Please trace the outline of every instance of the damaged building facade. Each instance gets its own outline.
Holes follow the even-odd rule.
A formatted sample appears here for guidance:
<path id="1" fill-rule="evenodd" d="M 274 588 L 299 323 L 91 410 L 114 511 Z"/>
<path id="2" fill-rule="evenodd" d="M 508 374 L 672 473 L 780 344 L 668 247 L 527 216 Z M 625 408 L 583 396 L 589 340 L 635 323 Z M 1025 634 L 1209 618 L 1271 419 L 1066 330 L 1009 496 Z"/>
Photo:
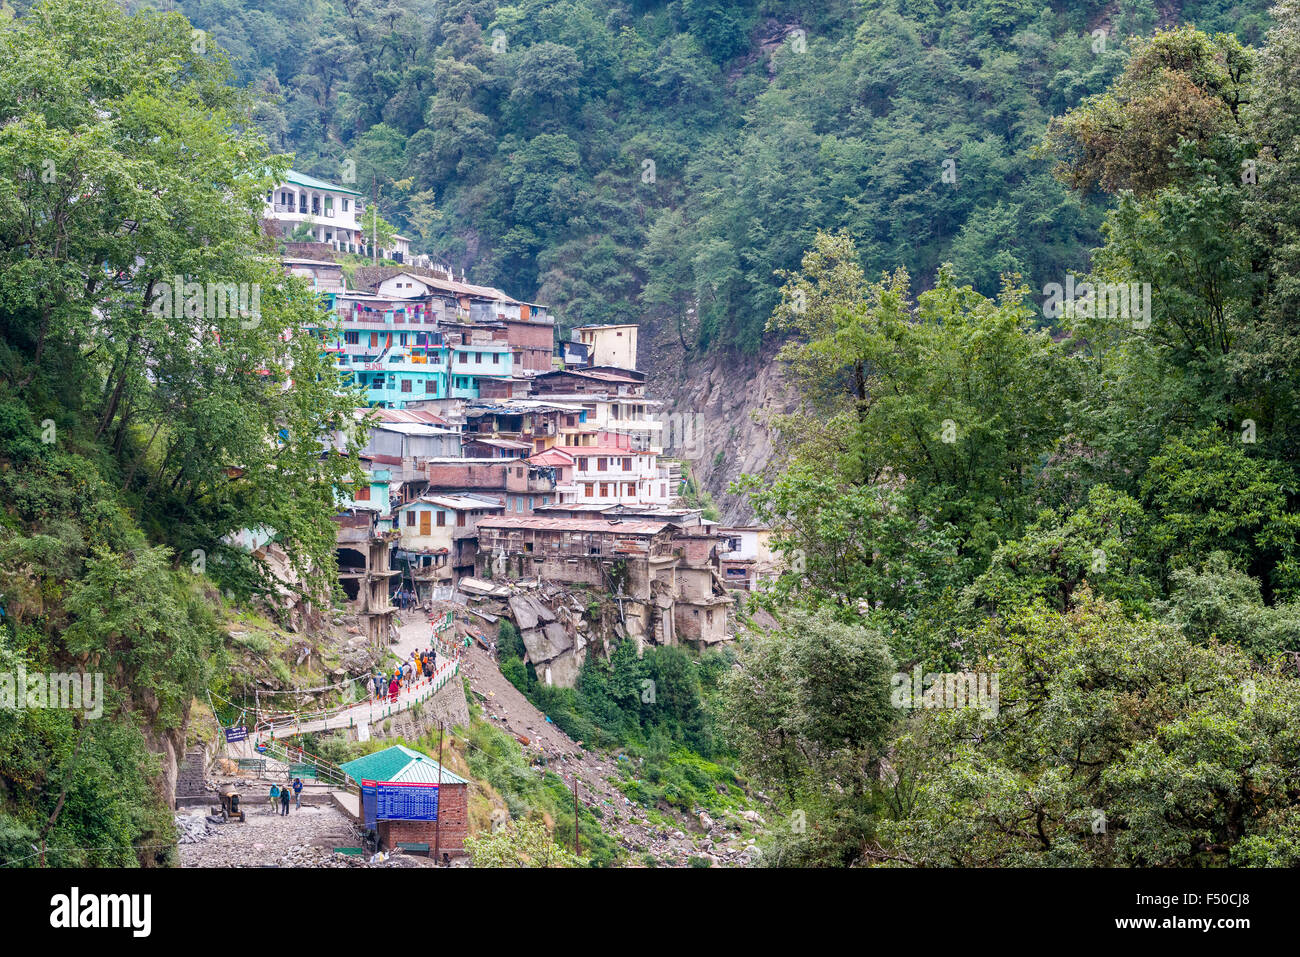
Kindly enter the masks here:
<path id="1" fill-rule="evenodd" d="M 728 612 L 733 602 L 717 572 L 715 549 L 703 545 L 706 536 L 685 534 L 680 527 L 668 521 L 521 516 L 488 518 L 479 522 L 479 582 L 490 582 L 497 598 L 504 598 L 522 634 L 529 660 L 543 679 L 560 686 L 571 686 L 592 644 L 608 655 L 610 642 L 625 639 L 659 645 L 687 644 L 700 649 L 726 640 L 730 630 Z M 597 620 L 587 619 L 581 595 L 603 595 L 605 611 Z"/>

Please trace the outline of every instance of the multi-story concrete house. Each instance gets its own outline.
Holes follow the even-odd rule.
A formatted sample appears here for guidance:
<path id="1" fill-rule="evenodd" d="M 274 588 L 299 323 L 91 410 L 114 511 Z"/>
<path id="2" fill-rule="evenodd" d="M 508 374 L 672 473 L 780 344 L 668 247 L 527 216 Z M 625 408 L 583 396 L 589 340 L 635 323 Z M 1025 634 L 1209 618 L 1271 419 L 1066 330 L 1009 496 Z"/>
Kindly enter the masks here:
<path id="1" fill-rule="evenodd" d="M 636 324 L 584 325 L 575 329 L 581 344 L 587 346 L 590 365 L 608 366 L 629 370 L 637 369 L 637 338 L 638 328 Z"/>
<path id="2" fill-rule="evenodd" d="M 562 503 L 625 505 L 668 505 L 673 493 L 666 472 L 659 467 L 657 454 L 652 451 L 634 449 L 626 435 L 600 433 L 598 443 L 575 446 L 557 446 L 555 450 L 570 457 L 574 463 L 570 482 L 557 488 Z"/>
<path id="3" fill-rule="evenodd" d="M 361 193 L 347 186 L 336 184 L 290 169 L 284 181 L 268 193 L 262 218 L 272 223 L 282 238 L 288 239 L 304 228 L 310 232 L 311 241 L 325 245 L 338 252 L 377 257 L 402 262 L 410 257 L 410 239 L 396 234 L 385 248 L 375 248 L 365 232 L 362 215 L 365 208 L 365 200 Z"/>
<path id="4" fill-rule="evenodd" d="M 394 512 L 398 535 L 398 570 L 415 585 L 421 599 L 434 597 L 433 589 L 441 590 L 454 585 L 462 578 L 473 574 L 477 550 L 478 524 L 481 519 L 503 513 L 503 504 L 474 495 L 458 495 L 427 492 L 415 500 L 397 507 Z"/>
<path id="5" fill-rule="evenodd" d="M 376 464 L 390 468 L 393 481 L 403 482 L 422 477 L 424 460 L 460 454 L 460 434 L 456 430 L 443 426 L 419 422 L 381 420 L 372 423 L 369 427 L 361 453 Z"/>

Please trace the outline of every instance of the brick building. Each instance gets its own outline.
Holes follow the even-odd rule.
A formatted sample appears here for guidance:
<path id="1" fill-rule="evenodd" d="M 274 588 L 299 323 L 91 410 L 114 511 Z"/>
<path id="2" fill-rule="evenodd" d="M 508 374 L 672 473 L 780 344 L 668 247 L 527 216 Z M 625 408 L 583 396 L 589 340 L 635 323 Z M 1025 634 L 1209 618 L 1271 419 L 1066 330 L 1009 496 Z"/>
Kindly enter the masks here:
<path id="1" fill-rule="evenodd" d="M 428 844 L 431 856 L 436 846 L 441 853 L 458 856 L 464 853 L 464 842 L 468 835 L 468 781 L 439 765 L 433 758 L 403 746 L 397 745 L 344 764 L 340 767 L 351 780 L 360 798 L 361 815 L 360 826 L 378 831 L 381 849 L 390 850 L 402 843 Z M 378 784 L 409 787 L 413 792 L 437 784 L 438 794 L 437 820 L 403 820 L 380 818 L 376 793 Z"/>

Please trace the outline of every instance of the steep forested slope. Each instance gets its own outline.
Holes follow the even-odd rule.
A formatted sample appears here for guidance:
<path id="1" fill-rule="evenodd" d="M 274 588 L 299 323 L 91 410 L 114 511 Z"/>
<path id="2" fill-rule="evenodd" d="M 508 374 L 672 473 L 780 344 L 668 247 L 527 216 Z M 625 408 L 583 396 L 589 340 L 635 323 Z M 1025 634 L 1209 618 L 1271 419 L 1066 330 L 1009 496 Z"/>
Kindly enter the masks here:
<path id="1" fill-rule="evenodd" d="M 222 678 L 217 588 L 242 596 L 273 587 L 265 567 L 230 539 L 244 529 L 271 528 L 305 589 L 320 599 L 333 581 L 334 502 L 356 467 L 356 456 L 321 456 L 320 438 L 350 420 L 354 402 L 306 329 L 319 307 L 303 283 L 287 279 L 257 227 L 263 195 L 282 170 L 250 128 L 246 103 L 221 63 L 193 47 L 190 26 L 177 14 L 127 17 L 112 0 L 55 0 L 0 28 L 0 767 L 0 864 L 33 865 L 38 854 L 54 865 L 123 865 L 167 860 L 173 830 L 165 801 L 193 699 Z M 55 707 L 42 683 L 46 676 L 85 674 L 102 684 L 103 696 L 91 707 Z M 209 312 L 217 284 L 261 292 Z M 180 276 L 185 284 L 186 307 L 176 311 L 161 290 Z M 39 684 L 39 695 L 24 690 L 24 675 Z"/>
<path id="2" fill-rule="evenodd" d="M 738 0 L 622 0 L 529 0 L 509 5 L 483 0 L 181 0 L 175 5 L 229 54 L 239 76 L 269 98 L 259 117 L 275 148 L 297 153 L 297 167 L 334 180 L 354 174 L 359 188 L 376 192 L 390 218 L 425 247 L 483 280 L 552 304 L 567 324 L 656 318 L 680 325 L 684 344 L 756 351 L 777 298 L 777 270 L 795 268 L 817 229 L 848 229 L 871 276 L 903 265 L 926 283 L 944 258 L 986 295 L 996 291 L 999 272 L 1019 270 L 1034 287 L 1082 264 L 1085 250 L 1098 243 L 1098 211 L 1070 197 L 1031 153 L 1049 118 L 1104 89 L 1124 62 L 1123 38 L 1179 19 L 1258 42 L 1267 21 L 1264 1 L 1043 3 L 1039 0 Z"/>

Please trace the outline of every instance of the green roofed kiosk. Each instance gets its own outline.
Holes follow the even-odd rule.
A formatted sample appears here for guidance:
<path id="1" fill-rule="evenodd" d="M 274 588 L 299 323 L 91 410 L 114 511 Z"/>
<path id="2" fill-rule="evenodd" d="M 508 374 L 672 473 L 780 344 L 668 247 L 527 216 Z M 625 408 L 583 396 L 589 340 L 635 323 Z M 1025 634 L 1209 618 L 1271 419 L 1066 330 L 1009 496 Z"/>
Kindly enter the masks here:
<path id="1" fill-rule="evenodd" d="M 381 849 L 392 850 L 400 847 L 409 852 L 430 854 L 436 844 L 444 855 L 462 855 L 468 831 L 468 781 L 442 766 L 432 757 L 399 744 L 340 765 L 342 770 L 359 790 L 361 814 L 359 824 L 378 833 Z"/>

